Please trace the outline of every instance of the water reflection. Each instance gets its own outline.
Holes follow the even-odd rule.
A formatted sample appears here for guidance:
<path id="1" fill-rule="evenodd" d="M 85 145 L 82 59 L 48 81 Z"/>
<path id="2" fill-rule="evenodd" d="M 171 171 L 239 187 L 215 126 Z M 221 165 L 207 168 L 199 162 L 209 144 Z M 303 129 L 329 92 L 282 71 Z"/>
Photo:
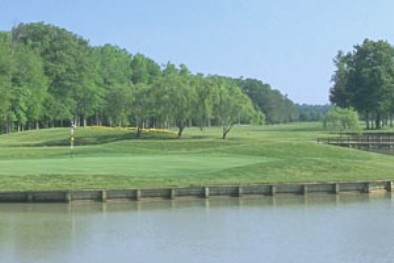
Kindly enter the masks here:
<path id="1" fill-rule="evenodd" d="M 141 202 L 48 204 L 0 204 L 0 262 L 115 262 L 119 261 L 150 262 L 247 262 L 264 258 L 266 262 L 315 262 L 318 256 L 320 262 L 371 262 L 376 261 L 383 262 L 394 255 L 391 249 L 394 244 L 394 228 L 391 224 L 394 219 L 392 208 L 392 195 L 388 193 L 381 194 L 359 194 L 288 196 L 249 198 L 218 198 L 190 200 Z"/>

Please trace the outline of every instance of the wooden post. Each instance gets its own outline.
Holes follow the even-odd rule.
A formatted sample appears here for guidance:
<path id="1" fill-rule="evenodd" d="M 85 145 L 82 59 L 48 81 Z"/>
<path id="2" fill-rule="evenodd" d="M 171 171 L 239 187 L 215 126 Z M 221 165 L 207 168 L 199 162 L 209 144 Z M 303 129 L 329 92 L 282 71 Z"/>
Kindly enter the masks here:
<path id="1" fill-rule="evenodd" d="M 335 185 L 334 183 L 334 192 L 335 194 L 339 194 L 340 190 L 340 186 L 337 182 Z"/>
<path id="2" fill-rule="evenodd" d="M 307 195 L 308 189 L 307 185 L 303 185 L 302 188 L 302 193 L 303 195 Z"/>
<path id="3" fill-rule="evenodd" d="M 210 194 L 209 187 L 205 187 L 204 190 L 204 196 L 205 198 L 209 198 Z"/>
<path id="4" fill-rule="evenodd" d="M 176 190 L 175 189 L 171 189 L 170 192 L 170 198 L 171 200 L 175 200 L 176 194 Z"/>
<path id="5" fill-rule="evenodd" d="M 390 192 L 394 192 L 394 185 L 393 181 L 389 181 L 388 184 L 388 188 L 386 189 Z"/>
<path id="6" fill-rule="evenodd" d="M 136 192 L 136 199 L 135 197 L 136 201 L 140 201 L 142 197 L 142 193 L 140 189 L 137 189 Z"/>
<path id="7" fill-rule="evenodd" d="M 276 187 L 277 186 L 273 185 L 271 187 L 271 194 L 273 197 L 276 193 Z"/>
<path id="8" fill-rule="evenodd" d="M 65 202 L 70 203 L 72 201 L 71 192 L 65 192 Z"/>
<path id="9" fill-rule="evenodd" d="M 238 189 L 238 197 L 242 197 L 243 193 L 243 190 L 241 186 L 239 186 Z"/>
<path id="10" fill-rule="evenodd" d="M 367 182 L 365 185 L 365 191 L 364 189 L 365 193 L 371 193 L 372 189 L 372 187 L 371 183 Z"/>
<path id="11" fill-rule="evenodd" d="M 106 202 L 107 200 L 107 192 L 104 190 L 102 190 L 101 193 L 101 200 L 102 202 Z"/>

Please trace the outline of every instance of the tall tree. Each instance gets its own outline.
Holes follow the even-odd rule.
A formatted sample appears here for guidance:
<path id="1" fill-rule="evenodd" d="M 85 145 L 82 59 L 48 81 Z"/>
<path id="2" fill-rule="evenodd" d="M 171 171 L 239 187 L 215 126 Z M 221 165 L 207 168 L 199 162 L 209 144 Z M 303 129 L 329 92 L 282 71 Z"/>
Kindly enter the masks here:
<path id="1" fill-rule="evenodd" d="M 9 131 L 9 118 L 11 103 L 12 74 L 12 65 L 13 63 L 11 53 L 11 43 L 10 34 L 6 32 L 0 32 L 0 95 L 0 124 L 3 132 L 8 133 Z"/>
<path id="2" fill-rule="evenodd" d="M 193 88 L 189 83 L 189 78 L 180 76 L 175 72 L 158 79 L 153 85 L 156 108 L 156 114 L 162 121 L 167 122 L 173 121 L 178 129 L 178 138 L 180 138 L 186 126 L 188 120 L 192 118 L 193 105 L 195 104 L 195 92 Z"/>
<path id="3" fill-rule="evenodd" d="M 15 125 L 18 131 L 24 129 L 28 122 L 37 124 L 42 112 L 42 104 L 46 95 L 46 79 L 43 72 L 42 62 L 39 56 L 25 46 L 16 42 L 11 38 L 11 34 L 5 33 L 0 33 L 0 77 L 1 81 L 0 88 L 1 93 L 0 106 L 1 106 L 0 115 L 4 121 L 2 125 L 7 133 L 11 131 Z"/>
<path id="4" fill-rule="evenodd" d="M 251 121 L 256 114 L 256 112 L 248 96 L 243 93 L 238 85 L 232 80 L 221 77 L 213 77 L 214 88 L 217 89 L 218 95 L 217 100 L 214 105 L 214 110 L 215 114 L 219 121 L 222 127 L 222 139 L 226 139 L 227 135 L 231 130 L 236 123 L 240 123 L 242 120 Z"/>
<path id="5" fill-rule="evenodd" d="M 113 98 L 120 86 L 129 86 L 131 83 L 132 74 L 131 65 L 132 55 L 125 50 L 118 47 L 107 44 L 101 47 L 96 47 L 92 49 L 91 56 L 92 63 L 96 69 L 97 74 L 96 89 L 97 96 L 96 100 L 97 106 L 94 114 L 96 119 L 98 120 L 104 116 L 111 120 L 114 120 L 113 112 L 111 109 L 111 105 L 116 102 Z M 108 101 L 109 97 L 112 101 Z"/>
<path id="6" fill-rule="evenodd" d="M 214 104 L 218 99 L 218 89 L 215 89 L 215 82 L 213 78 L 205 78 L 201 75 L 198 75 L 191 78 L 191 86 L 193 86 L 196 94 L 195 107 L 193 113 L 193 118 L 197 124 L 201 129 L 206 126 L 210 126 L 212 120 L 214 116 Z"/>
<path id="7" fill-rule="evenodd" d="M 153 89 L 154 85 L 149 85 L 142 83 L 134 85 L 133 93 L 134 99 L 131 108 L 131 112 L 136 124 L 137 129 L 136 134 L 138 139 L 141 135 L 141 132 L 149 118 L 152 117 L 154 111 L 153 107 L 155 106 L 154 104 L 153 97 L 152 93 L 154 93 Z"/>
<path id="8" fill-rule="evenodd" d="M 351 70 L 352 57 L 351 53 L 344 54 L 343 50 L 338 52 L 337 56 L 333 60 L 336 69 L 331 79 L 333 86 L 330 90 L 330 101 L 336 105 L 340 107 L 350 107 L 352 99 L 351 98 L 352 95 L 349 90 L 349 78 Z"/>
<path id="9" fill-rule="evenodd" d="M 34 123 L 36 128 L 38 128 L 38 123 L 43 115 L 43 102 L 45 101 L 47 94 L 47 79 L 44 74 L 42 61 L 40 57 L 27 47 L 23 45 L 17 45 L 15 49 L 14 60 L 14 69 L 12 81 L 12 108 L 17 124 L 18 130 L 22 130 L 27 122 Z"/>
<path id="10" fill-rule="evenodd" d="M 111 88 L 107 93 L 107 99 L 106 97 L 107 104 L 106 113 L 110 126 L 115 126 L 113 125 L 121 126 L 128 125 L 130 122 L 129 118 L 132 112 L 132 108 L 134 97 L 133 91 L 134 89 L 133 84 L 129 83 L 131 84 L 116 85 Z"/>
<path id="11" fill-rule="evenodd" d="M 42 23 L 32 23 L 28 24 L 20 24 L 12 30 L 13 40 L 18 43 L 22 43 L 39 53 L 43 61 L 45 75 L 47 76 L 49 82 L 48 91 L 51 95 L 47 97 L 46 108 L 46 116 L 48 120 L 52 122 L 57 121 L 61 123 L 65 120 L 71 120 L 78 116 L 74 116 L 79 113 L 78 106 L 78 95 L 80 88 L 85 86 L 90 68 L 86 66 L 85 61 L 89 46 L 86 40 L 62 28 Z"/>
<path id="12" fill-rule="evenodd" d="M 364 115 L 369 129 L 370 119 L 374 120 L 375 126 L 378 130 L 381 126 L 382 118 L 390 112 L 394 95 L 394 49 L 387 41 L 373 41 L 365 39 L 362 45 L 356 45 L 352 53 L 348 53 L 345 57 L 342 53 L 339 53 L 335 61 L 337 69 L 332 79 L 334 84 L 330 91 L 331 94 L 330 98 L 332 102 L 342 106 L 353 106 L 356 110 Z"/>

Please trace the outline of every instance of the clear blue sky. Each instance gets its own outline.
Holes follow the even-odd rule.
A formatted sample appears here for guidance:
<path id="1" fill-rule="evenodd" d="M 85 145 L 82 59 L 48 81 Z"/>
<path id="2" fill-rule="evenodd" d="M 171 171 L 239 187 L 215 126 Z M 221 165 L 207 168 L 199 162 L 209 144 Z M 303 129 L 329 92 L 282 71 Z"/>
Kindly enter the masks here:
<path id="1" fill-rule="evenodd" d="M 375 40 L 384 39 L 394 45 L 394 1 L 390 0 L 247 0 L 197 0 L 191 1 L 169 0 L 16 0 L 0 0 L 0 30 L 10 30 L 15 24 L 41 21 L 65 28 L 89 40 L 92 45 L 114 44 L 126 49 L 133 54 L 139 52 L 153 59 L 161 65 L 169 61 L 178 65 L 182 63 L 188 66 L 193 73 L 216 74 L 234 77 L 249 77 L 259 79 L 286 94 L 294 101 L 299 103 L 320 104 L 328 103 L 328 91 L 331 85 L 330 79 L 334 69 L 332 61 L 338 50 L 351 51 L 354 45 L 362 43 L 364 38 Z"/>

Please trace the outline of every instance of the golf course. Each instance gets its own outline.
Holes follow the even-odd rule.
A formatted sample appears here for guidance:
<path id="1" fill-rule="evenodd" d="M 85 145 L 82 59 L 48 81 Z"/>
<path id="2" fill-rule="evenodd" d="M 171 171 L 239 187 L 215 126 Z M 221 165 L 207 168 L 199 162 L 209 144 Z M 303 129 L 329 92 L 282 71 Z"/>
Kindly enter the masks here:
<path id="1" fill-rule="evenodd" d="M 140 139 L 135 138 L 135 130 L 128 128 L 91 127 L 77 128 L 75 135 L 75 147 L 70 149 L 70 130 L 66 128 L 47 129 L 0 135 L 0 188 L 2 192 L 15 191 L 145 188 L 202 186 L 215 185 L 241 185 L 266 183 L 315 182 L 364 180 L 393 180 L 394 161 L 392 156 L 321 144 L 315 142 L 318 137 L 336 136 L 322 129 L 321 123 L 293 123 L 293 124 L 258 126 L 235 126 L 226 140 L 220 139 L 221 129 L 217 127 L 206 128 L 202 130 L 198 128 L 186 128 L 182 139 L 177 139 L 176 131 L 164 130 L 144 130 Z"/>

